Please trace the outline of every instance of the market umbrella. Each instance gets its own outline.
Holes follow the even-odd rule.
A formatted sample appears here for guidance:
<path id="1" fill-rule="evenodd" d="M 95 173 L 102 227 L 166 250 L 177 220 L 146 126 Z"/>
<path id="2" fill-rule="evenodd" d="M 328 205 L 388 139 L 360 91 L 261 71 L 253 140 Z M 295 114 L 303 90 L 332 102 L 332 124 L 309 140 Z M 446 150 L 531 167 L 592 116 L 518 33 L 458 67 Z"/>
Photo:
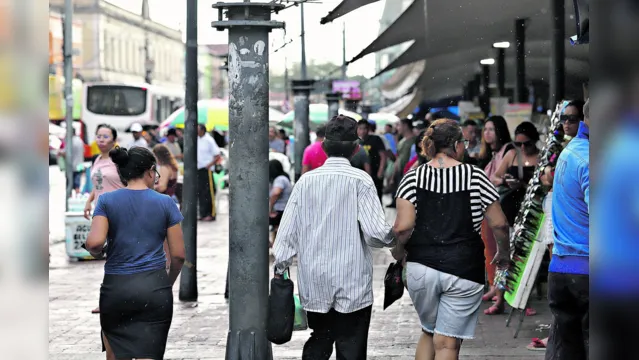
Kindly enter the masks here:
<path id="1" fill-rule="evenodd" d="M 215 129 L 223 131 L 228 130 L 228 102 L 220 99 L 208 99 L 198 101 L 197 105 L 198 109 L 198 124 L 202 124 L 206 125 L 208 131 Z M 160 126 L 161 129 L 168 127 L 184 128 L 185 110 L 183 106 L 170 115 Z"/>
<path id="2" fill-rule="evenodd" d="M 198 101 L 198 123 L 206 125 L 208 131 L 210 131 L 214 128 L 220 131 L 227 131 L 229 126 L 228 113 L 228 102 L 221 99 L 209 99 Z M 184 128 L 184 107 L 181 107 L 168 117 L 160 126 L 161 130 L 168 127 Z M 280 121 L 284 115 L 282 112 L 269 108 L 269 123 L 276 121 Z"/>
<path id="3" fill-rule="evenodd" d="M 322 124 L 328 122 L 328 104 L 310 104 L 309 109 L 310 127 L 313 131 Z M 283 119 L 278 124 L 278 126 L 286 128 L 291 129 L 293 128 L 294 118 L 294 111 L 291 111 L 284 115 Z M 363 118 L 356 113 L 342 109 L 338 109 L 338 114 L 345 115 L 351 117 L 356 120 L 360 120 Z"/>

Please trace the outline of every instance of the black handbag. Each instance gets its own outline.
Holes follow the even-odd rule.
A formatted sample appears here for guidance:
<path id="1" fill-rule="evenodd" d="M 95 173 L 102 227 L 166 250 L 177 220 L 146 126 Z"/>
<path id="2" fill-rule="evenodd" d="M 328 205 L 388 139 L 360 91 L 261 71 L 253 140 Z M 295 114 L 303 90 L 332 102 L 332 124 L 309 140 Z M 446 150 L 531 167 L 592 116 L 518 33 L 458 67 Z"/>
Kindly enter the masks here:
<path id="1" fill-rule="evenodd" d="M 514 189 L 506 185 L 500 185 L 496 188 L 500 198 L 500 205 L 512 198 L 512 195 L 519 189 Z M 518 147 L 514 147 L 516 153 L 518 164 L 518 180 L 523 181 L 524 175 L 521 151 Z"/>
<path id="2" fill-rule="evenodd" d="M 268 303 L 267 324 L 266 328 L 267 338 L 270 342 L 279 345 L 286 343 L 291 340 L 294 326 L 295 311 L 294 296 L 294 282 L 287 277 L 283 277 L 271 279 L 270 287 L 270 291 Z M 289 273 L 287 268 L 286 273 Z"/>
<path id="3" fill-rule="evenodd" d="M 403 267 L 400 261 L 390 264 L 387 270 L 384 280 L 384 285 L 385 289 L 383 309 L 385 309 L 397 300 L 403 296 L 404 288 L 404 284 L 402 278 Z"/>

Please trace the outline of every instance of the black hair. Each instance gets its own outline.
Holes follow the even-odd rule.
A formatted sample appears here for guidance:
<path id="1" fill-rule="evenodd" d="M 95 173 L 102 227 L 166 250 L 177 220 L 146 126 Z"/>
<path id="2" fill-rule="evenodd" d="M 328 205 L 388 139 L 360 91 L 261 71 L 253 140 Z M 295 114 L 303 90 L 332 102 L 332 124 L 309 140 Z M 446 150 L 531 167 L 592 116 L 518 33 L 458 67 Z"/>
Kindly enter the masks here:
<path id="1" fill-rule="evenodd" d="M 114 141 L 117 140 L 117 130 L 112 126 L 108 124 L 106 124 L 102 123 L 104 124 L 99 124 L 96 129 L 96 134 L 102 128 L 106 128 L 110 130 L 112 134 Z"/>
<path id="2" fill-rule="evenodd" d="M 204 130 L 202 131 L 207 132 L 206 126 L 203 124 L 198 124 L 198 130 Z"/>
<path id="3" fill-rule="evenodd" d="M 573 100 L 565 107 L 571 107 L 571 106 L 576 108 L 578 111 L 578 116 L 580 120 L 583 120 L 584 118 L 584 108 L 585 102 L 581 100 Z"/>
<path id="4" fill-rule="evenodd" d="M 366 126 L 369 131 L 373 129 L 371 129 L 371 124 L 366 120 L 362 119 L 357 122 L 357 125 L 358 127 L 363 125 Z"/>
<path id="5" fill-rule="evenodd" d="M 290 178 L 288 174 L 283 170 L 283 166 L 280 161 L 279 161 L 275 159 L 269 161 L 269 182 L 273 182 L 276 178 L 280 176 L 284 176 L 290 180 Z"/>
<path id="6" fill-rule="evenodd" d="M 477 126 L 477 124 L 474 120 L 470 120 L 470 119 L 464 122 L 462 126 L 464 127 L 471 126 Z"/>
<path id="7" fill-rule="evenodd" d="M 377 129 L 377 124 L 374 122 L 369 122 L 369 126 L 370 132 L 371 132 L 375 133 Z"/>
<path id="8" fill-rule="evenodd" d="M 412 130 L 414 128 L 413 123 L 414 122 L 410 119 L 405 118 L 400 120 L 400 122 L 410 130 Z"/>
<path id="9" fill-rule="evenodd" d="M 146 172 L 152 169 L 156 164 L 156 159 L 153 153 L 149 150 L 143 147 L 135 147 L 131 149 L 122 148 L 118 146 L 113 149 L 109 152 L 109 156 L 116 165 L 122 182 L 126 185 L 130 180 L 142 178 Z"/>
<path id="10" fill-rule="evenodd" d="M 515 131 L 515 135 L 521 134 L 526 136 L 534 143 L 536 143 L 540 138 L 539 132 L 538 131 L 536 127 L 532 122 L 526 121 L 521 123 L 516 127 Z"/>
<path id="11" fill-rule="evenodd" d="M 417 138 L 415 143 L 417 156 L 418 158 L 418 163 L 421 165 L 427 162 L 427 158 L 423 155 L 424 151 L 423 150 L 423 140 L 425 136 L 426 132 L 426 130 L 422 130 L 419 134 Z"/>
<path id="12" fill-rule="evenodd" d="M 174 135 L 172 136 L 177 136 L 177 130 L 174 128 L 170 128 L 167 132 L 167 136 L 169 136 Z"/>
<path id="13" fill-rule="evenodd" d="M 484 128 L 489 121 L 493 123 L 495 134 L 495 139 L 497 143 L 497 148 L 494 150 L 499 151 L 503 145 L 510 143 L 512 140 L 508 126 L 508 125 L 504 117 L 498 115 L 494 115 L 485 120 Z M 490 144 L 487 144 L 482 133 L 482 143 L 479 158 L 483 160 L 487 163 L 492 156 L 493 150 Z"/>
<path id="14" fill-rule="evenodd" d="M 326 134 L 326 125 L 320 125 L 316 130 L 316 136 L 320 138 L 324 138 Z"/>

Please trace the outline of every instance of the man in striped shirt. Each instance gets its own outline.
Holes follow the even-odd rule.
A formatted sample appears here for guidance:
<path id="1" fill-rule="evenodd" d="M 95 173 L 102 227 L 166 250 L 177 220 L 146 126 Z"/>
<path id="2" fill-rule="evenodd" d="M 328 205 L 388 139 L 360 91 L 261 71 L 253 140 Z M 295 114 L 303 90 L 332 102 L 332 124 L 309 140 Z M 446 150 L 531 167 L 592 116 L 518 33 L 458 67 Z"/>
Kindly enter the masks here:
<path id="1" fill-rule="evenodd" d="M 325 138 L 322 145 L 328 157 L 324 165 L 302 176 L 293 189 L 282 218 L 275 243 L 275 258 L 276 276 L 280 276 L 291 263 L 294 256 L 298 256 L 298 286 L 302 306 L 308 313 L 308 323 L 313 332 L 304 347 L 303 359 L 329 359 L 335 343 L 338 359 L 366 360 L 367 339 L 373 300 L 372 283 L 373 269 L 370 247 L 394 246 L 395 238 L 391 227 L 387 222 L 372 178 L 363 171 L 352 167 L 348 159 L 358 150 L 357 123 L 351 118 L 344 116 L 336 116 L 327 124 Z"/>

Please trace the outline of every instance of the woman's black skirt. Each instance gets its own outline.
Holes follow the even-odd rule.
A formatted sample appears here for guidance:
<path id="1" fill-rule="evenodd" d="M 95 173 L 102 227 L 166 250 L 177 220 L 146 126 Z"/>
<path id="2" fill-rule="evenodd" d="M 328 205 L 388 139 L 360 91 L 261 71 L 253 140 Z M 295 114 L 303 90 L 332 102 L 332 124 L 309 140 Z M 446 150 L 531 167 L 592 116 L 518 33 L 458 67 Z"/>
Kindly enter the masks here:
<path id="1" fill-rule="evenodd" d="M 283 215 L 283 211 L 276 211 L 277 215 L 274 217 L 269 217 L 269 225 L 274 226 L 279 226 Z"/>
<path id="2" fill-rule="evenodd" d="M 159 360 L 163 360 L 169 329 L 171 324 L 173 311 L 173 299 L 172 288 L 166 270 L 162 269 L 127 275 L 105 275 L 100 291 L 100 322 L 102 330 L 116 358 L 143 358 Z"/>

